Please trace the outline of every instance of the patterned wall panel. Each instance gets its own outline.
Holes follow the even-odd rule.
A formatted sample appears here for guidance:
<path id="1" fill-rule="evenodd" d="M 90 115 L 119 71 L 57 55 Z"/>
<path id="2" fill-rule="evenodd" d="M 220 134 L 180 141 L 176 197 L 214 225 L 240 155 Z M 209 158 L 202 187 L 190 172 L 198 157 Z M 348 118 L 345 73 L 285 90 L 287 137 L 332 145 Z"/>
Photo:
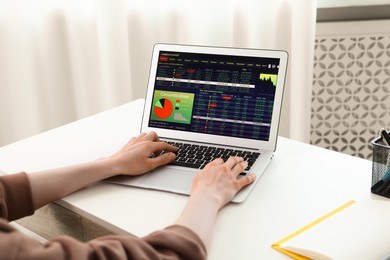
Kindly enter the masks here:
<path id="1" fill-rule="evenodd" d="M 343 34 L 319 36 L 317 33 L 315 48 L 313 88 L 312 95 L 311 128 L 311 143 L 326 148 L 367 159 L 371 159 L 372 149 L 370 142 L 377 134 L 378 130 L 383 127 L 390 129 L 390 34 L 351 34 L 347 32 Z"/>

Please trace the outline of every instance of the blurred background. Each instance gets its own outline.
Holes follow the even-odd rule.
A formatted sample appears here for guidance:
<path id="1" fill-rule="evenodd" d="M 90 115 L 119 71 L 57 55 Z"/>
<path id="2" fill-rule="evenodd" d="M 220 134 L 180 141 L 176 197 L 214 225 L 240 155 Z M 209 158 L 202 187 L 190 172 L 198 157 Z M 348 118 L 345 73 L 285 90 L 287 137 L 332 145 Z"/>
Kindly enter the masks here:
<path id="1" fill-rule="evenodd" d="M 290 55 L 288 74 L 282 114 L 280 135 L 365 158 L 370 156 L 369 141 L 380 126 L 390 127 L 390 109 L 388 79 L 390 74 L 387 68 L 390 52 L 388 17 L 390 1 L 338 0 L 228 0 L 224 1 L 134 0 L 33 0 L 0 0 L 0 96 L 1 100 L 0 119 L 0 146 L 7 144 L 139 98 L 143 98 L 146 90 L 152 47 L 156 42 L 287 50 Z"/>

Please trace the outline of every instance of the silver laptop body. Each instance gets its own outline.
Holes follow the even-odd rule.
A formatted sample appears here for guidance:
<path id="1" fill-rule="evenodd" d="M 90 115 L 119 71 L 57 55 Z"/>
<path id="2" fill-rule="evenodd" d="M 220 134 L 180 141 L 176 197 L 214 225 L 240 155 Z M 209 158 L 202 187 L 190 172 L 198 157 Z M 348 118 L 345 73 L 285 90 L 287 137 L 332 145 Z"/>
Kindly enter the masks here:
<path id="1" fill-rule="evenodd" d="M 162 141 L 185 144 L 178 151 L 197 146 L 233 151 L 233 155 L 240 155 L 239 151 L 254 154 L 260 154 L 249 171 L 257 175 L 256 183 L 271 160 L 276 147 L 283 92 L 287 68 L 288 52 L 277 50 L 264 50 L 166 44 L 155 44 L 153 51 L 148 86 L 145 101 L 141 132 L 156 131 Z M 166 191 L 189 195 L 193 176 L 205 166 L 189 167 L 183 162 L 160 167 L 144 175 L 135 177 L 119 176 L 106 180 L 113 183 L 151 189 Z M 241 191 L 233 198 L 233 202 L 243 202 L 255 184 L 255 182 Z"/>

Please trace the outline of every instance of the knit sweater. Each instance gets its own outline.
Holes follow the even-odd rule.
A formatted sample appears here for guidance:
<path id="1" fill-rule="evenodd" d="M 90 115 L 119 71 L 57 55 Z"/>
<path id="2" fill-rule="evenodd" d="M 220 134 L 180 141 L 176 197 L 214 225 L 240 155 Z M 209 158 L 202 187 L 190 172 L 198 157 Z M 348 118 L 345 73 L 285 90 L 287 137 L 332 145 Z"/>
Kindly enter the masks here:
<path id="1" fill-rule="evenodd" d="M 88 259 L 108 259 L 112 260 L 121 259 L 163 259 L 167 260 L 180 259 L 192 259 L 197 260 L 206 259 L 206 248 L 198 236 L 191 230 L 183 226 L 177 225 L 173 225 L 143 237 L 138 237 L 131 235 L 127 235 L 107 236 L 92 240 L 86 243 L 77 240 L 67 236 L 62 236 L 49 241 L 45 245 L 31 238 L 26 236 L 12 227 L 8 222 L 34 213 L 31 190 L 28 178 L 26 173 L 18 173 L 2 176 L 0 178 L 0 260 L 3 259 L 11 260 L 16 259 L 38 259 L 42 260 L 49 259 L 75 259 L 79 260 Z"/>

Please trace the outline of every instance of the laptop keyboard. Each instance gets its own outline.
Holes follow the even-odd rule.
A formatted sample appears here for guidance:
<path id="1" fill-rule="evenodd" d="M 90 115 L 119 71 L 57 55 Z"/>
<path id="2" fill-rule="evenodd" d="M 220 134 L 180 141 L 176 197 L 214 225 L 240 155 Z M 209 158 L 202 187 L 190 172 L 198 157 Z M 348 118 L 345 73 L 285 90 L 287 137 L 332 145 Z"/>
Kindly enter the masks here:
<path id="1" fill-rule="evenodd" d="M 258 157 L 259 157 L 260 153 L 240 150 L 234 149 L 229 149 L 217 147 L 176 142 L 169 141 L 166 143 L 176 146 L 178 149 L 175 161 L 171 162 L 171 165 L 174 165 L 199 169 L 203 169 L 206 165 L 208 163 L 217 158 L 221 158 L 225 161 L 232 156 L 238 156 L 244 158 L 248 163 L 248 167 L 244 170 L 249 172 Z"/>

